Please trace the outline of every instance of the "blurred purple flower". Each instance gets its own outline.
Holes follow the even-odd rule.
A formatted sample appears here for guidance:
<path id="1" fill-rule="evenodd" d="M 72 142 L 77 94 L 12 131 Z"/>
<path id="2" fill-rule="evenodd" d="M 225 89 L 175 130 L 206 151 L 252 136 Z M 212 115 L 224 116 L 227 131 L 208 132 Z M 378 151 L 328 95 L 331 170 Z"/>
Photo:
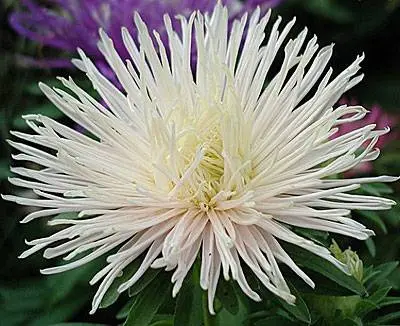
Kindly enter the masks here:
<path id="1" fill-rule="evenodd" d="M 376 129 L 383 129 L 387 127 L 393 128 L 399 123 L 399 118 L 393 115 L 387 113 L 378 105 L 374 105 L 368 109 L 369 112 L 364 119 L 363 119 L 349 123 L 342 124 L 338 126 L 338 131 L 331 138 L 336 138 L 367 125 L 376 124 Z M 373 172 L 373 164 L 369 161 L 363 162 L 345 173 L 349 177 L 362 174 L 367 174 Z M 380 149 L 384 147 L 390 142 L 396 139 L 399 139 L 399 133 L 395 131 L 383 135 L 379 137 L 376 147 Z M 352 99 L 342 98 L 339 102 L 340 105 L 346 104 L 349 105 L 359 105 L 358 100 Z M 367 146 L 366 142 L 363 147 Z"/>
<path id="2" fill-rule="evenodd" d="M 216 0 L 84 0 L 47 0 L 48 6 L 39 5 L 37 1 L 21 0 L 26 10 L 13 13 L 10 17 L 10 25 L 20 34 L 43 45 L 74 53 L 78 47 L 83 49 L 87 55 L 97 62 L 103 72 L 107 71 L 103 57 L 97 47 L 99 27 L 102 27 L 113 40 L 115 47 L 122 57 L 127 57 L 126 49 L 123 45 L 121 34 L 121 26 L 127 27 L 132 35 L 136 35 L 133 22 L 133 12 L 138 11 L 148 26 L 150 30 L 157 30 L 165 42 L 166 34 L 162 13 L 168 13 L 171 17 L 178 14 L 189 15 L 195 8 L 204 12 L 212 10 L 215 4 Z M 277 5 L 284 0 L 251 0 L 247 1 L 231 0 L 223 0 L 222 2 L 227 5 L 233 18 L 245 11 L 249 11 L 258 6 L 266 9 Z M 37 60 L 30 58 L 26 58 L 24 64 L 40 67 L 55 68 L 63 68 L 72 66 L 69 59 L 62 60 L 58 58 L 41 60 Z M 178 25 L 178 21 L 173 22 Z"/>

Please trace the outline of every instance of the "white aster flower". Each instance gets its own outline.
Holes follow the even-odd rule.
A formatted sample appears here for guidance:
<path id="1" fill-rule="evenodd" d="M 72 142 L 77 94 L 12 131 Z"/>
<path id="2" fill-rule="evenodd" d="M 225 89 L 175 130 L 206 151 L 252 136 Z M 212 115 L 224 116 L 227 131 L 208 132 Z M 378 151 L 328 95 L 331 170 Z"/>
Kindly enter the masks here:
<path id="1" fill-rule="evenodd" d="M 295 301 L 277 263 L 284 263 L 313 288 L 315 284 L 293 261 L 281 246 L 280 241 L 292 243 L 328 260 L 343 270 L 345 265 L 333 257 L 328 249 L 298 235 L 291 230 L 291 226 L 333 232 L 364 240 L 374 233 L 349 217 L 351 209 L 381 210 L 390 208 L 395 202 L 387 199 L 348 193 L 368 182 L 389 182 L 397 179 L 389 176 L 349 179 L 327 178 L 350 169 L 362 162 L 374 160 L 380 152 L 374 148 L 379 136 L 389 130 L 374 130 L 375 125 L 369 125 L 334 139 L 330 137 L 337 130 L 336 126 L 364 118 L 366 110 L 358 106 L 333 107 L 343 93 L 361 81 L 363 75 L 357 75 L 362 56 L 334 78 L 332 68 L 326 69 L 332 53 L 332 45 L 319 49 L 316 36 L 306 42 L 307 28 L 297 38 L 284 41 L 296 20 L 291 21 L 279 32 L 281 17 L 274 24 L 266 40 L 264 31 L 272 13 L 261 17 L 257 9 L 248 20 L 246 14 L 229 29 L 227 9 L 218 3 L 211 15 L 195 12 L 187 19 L 181 16 L 182 36 L 173 31 L 169 16 L 164 17 L 169 39 L 168 51 L 155 31 L 155 46 L 145 24 L 136 13 L 135 20 L 139 36 L 137 45 L 126 29 L 122 29 L 123 40 L 131 58 L 124 63 L 113 47 L 113 41 L 102 31 L 99 47 L 118 78 L 123 90 L 119 90 L 103 76 L 82 50 L 76 65 L 85 72 L 102 99 L 99 103 L 70 79 L 60 79 L 69 92 L 39 84 L 44 93 L 63 113 L 86 129 L 89 137 L 45 116 L 29 115 L 24 117 L 34 134 L 15 132 L 11 134 L 27 143 L 9 141 L 21 153 L 14 156 L 15 160 L 37 163 L 42 169 L 16 167 L 11 170 L 20 177 L 9 179 L 15 185 L 32 189 L 40 198 L 33 199 L 7 195 L 4 199 L 43 208 L 28 215 L 22 222 L 68 212 L 79 212 L 79 219 L 53 219 L 48 223 L 65 227 L 48 237 L 26 242 L 32 247 L 20 256 L 25 257 L 45 247 L 44 258 L 63 256 L 67 264 L 42 270 L 43 274 L 59 273 L 83 265 L 115 248 L 120 249 L 107 257 L 107 265 L 94 276 L 90 284 L 102 281 L 94 298 L 92 313 L 96 310 L 110 285 L 126 266 L 143 254 L 144 258 L 138 271 L 118 288 L 119 292 L 127 290 L 150 268 L 163 268 L 172 271 L 173 297 L 177 294 L 187 273 L 199 254 L 201 258 L 200 284 L 208 293 L 209 312 L 214 313 L 213 302 L 219 277 L 234 279 L 246 295 L 257 301 L 261 298 L 247 283 L 242 266 L 246 264 L 266 288 L 291 304 Z M 268 73 L 276 55 L 284 47 L 284 60 L 275 76 Z M 191 68 L 192 47 L 196 47 L 197 65 Z"/>

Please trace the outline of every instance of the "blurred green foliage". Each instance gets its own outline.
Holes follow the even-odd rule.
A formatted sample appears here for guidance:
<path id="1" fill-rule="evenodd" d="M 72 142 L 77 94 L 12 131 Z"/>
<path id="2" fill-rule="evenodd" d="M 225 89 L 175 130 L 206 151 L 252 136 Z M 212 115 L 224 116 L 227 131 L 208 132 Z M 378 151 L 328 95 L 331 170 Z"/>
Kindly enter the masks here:
<path id="1" fill-rule="evenodd" d="M 216 304 L 217 316 L 209 316 L 201 311 L 199 305 L 206 312 L 204 292 L 198 285 L 198 265 L 194 267 L 175 301 L 170 298 L 170 275 L 164 272 L 150 271 L 128 292 L 118 296 L 115 289 L 139 267 L 133 263 L 114 283 L 103 300 L 100 310 L 93 316 L 87 315 L 94 290 L 87 283 L 104 259 L 75 270 L 55 276 L 41 276 L 38 269 L 58 261 L 45 261 L 38 255 L 21 261 L 16 257 L 25 249 L 24 236 L 34 237 L 48 234 L 47 226 L 43 221 L 21 226 L 17 223 L 29 209 L 1 201 L 0 253 L 2 260 L 0 284 L 0 325 L 48 326 L 145 325 L 208 325 L 267 325 L 271 326 L 302 325 L 400 325 L 400 269 L 396 261 L 400 256 L 400 207 L 384 212 L 353 212 L 355 216 L 378 234 L 364 243 L 336 236 L 343 250 L 350 246 L 364 262 L 363 278 L 359 280 L 344 274 L 322 259 L 293 246 L 286 246 L 294 260 L 307 271 L 317 285 L 314 291 L 283 267 L 283 271 L 292 281 L 291 287 L 298 297 L 297 305 L 291 306 L 274 297 L 254 278 L 250 280 L 253 288 L 263 295 L 264 301 L 260 303 L 250 302 L 232 282 L 221 281 L 218 287 Z M 400 0 L 288 0 L 273 13 L 280 14 L 288 21 L 292 16 L 297 16 L 297 27 L 308 26 L 310 32 L 318 35 L 320 44 L 325 45 L 332 42 L 336 44 L 332 66 L 338 71 L 346 66 L 362 51 L 367 55 L 363 65 L 366 80 L 350 92 L 350 96 L 357 98 L 365 107 L 376 103 L 394 114 L 400 114 Z M 4 0 L 0 3 L 0 171 L 1 193 L 18 192 L 22 189 L 12 189 L 8 183 L 11 150 L 5 141 L 9 136 L 9 129 L 25 129 L 21 115 L 31 113 L 42 113 L 57 119 L 63 119 L 58 110 L 41 95 L 37 86 L 38 80 L 53 83 L 57 75 L 72 75 L 78 80 L 83 77 L 74 71 L 62 71 L 27 68 L 21 65 L 20 55 L 42 57 L 44 51 L 51 51 L 18 36 L 8 27 L 7 16 L 20 1 Z M 400 141 L 393 141 L 383 152 L 374 165 L 375 174 L 400 175 Z M 383 195 L 399 201 L 400 187 L 398 182 L 393 189 L 381 184 L 362 186 L 361 192 L 376 195 Z M 302 235 L 329 246 L 332 238 L 327 233 L 297 229 Z"/>

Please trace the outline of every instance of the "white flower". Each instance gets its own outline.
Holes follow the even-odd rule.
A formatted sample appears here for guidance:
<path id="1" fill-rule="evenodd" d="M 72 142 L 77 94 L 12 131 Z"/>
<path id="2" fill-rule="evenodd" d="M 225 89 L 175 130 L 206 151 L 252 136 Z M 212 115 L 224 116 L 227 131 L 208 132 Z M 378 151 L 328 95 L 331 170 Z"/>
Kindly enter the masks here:
<path id="1" fill-rule="evenodd" d="M 326 69 L 332 53 L 332 44 L 319 50 L 316 37 L 306 42 L 307 28 L 297 38 L 284 42 L 295 21 L 291 21 L 279 33 L 280 17 L 273 25 L 266 41 L 264 33 L 271 12 L 260 18 L 260 10 L 256 10 L 248 20 L 246 15 L 228 30 L 228 10 L 218 3 L 211 16 L 193 13 L 188 20 L 181 16 L 182 36 L 172 30 L 169 16 L 164 17 L 170 45 L 167 52 L 155 31 L 156 47 L 139 15 L 134 15 L 140 42 L 136 45 L 126 29 L 122 29 L 123 39 L 132 59 L 124 63 L 114 49 L 112 41 L 102 31 L 99 47 L 121 83 L 123 91 L 119 90 L 104 77 L 81 50 L 75 64 L 85 72 L 106 105 L 102 105 L 69 79 L 60 80 L 74 94 L 40 85 L 47 97 L 66 115 L 85 128 L 90 136 L 82 134 L 45 116 L 29 115 L 24 117 L 34 134 L 12 133 L 29 144 L 11 141 L 11 145 L 20 151 L 13 159 L 37 163 L 42 169 L 16 167 L 11 170 L 21 177 L 9 179 L 13 184 L 32 189 L 41 198 L 33 199 L 6 195 L 5 199 L 44 209 L 27 215 L 23 222 L 67 212 L 79 212 L 79 219 L 52 219 L 49 225 L 65 225 L 64 229 L 48 237 L 27 242 L 32 247 L 20 256 L 25 257 L 45 247 L 44 258 L 64 256 L 67 264 L 42 270 L 43 274 L 59 273 L 82 265 L 118 247 L 119 251 L 106 257 L 108 265 L 98 272 L 89 283 L 94 284 L 103 279 L 93 300 L 93 312 L 97 309 L 107 289 L 124 268 L 145 253 L 141 266 L 134 276 L 119 287 L 118 292 L 126 291 L 151 267 L 172 270 L 173 296 L 177 294 L 198 253 L 201 257 L 200 285 L 208 292 L 209 311 L 214 314 L 213 302 L 220 273 L 227 279 L 233 278 L 250 298 L 259 301 L 261 297 L 249 287 L 241 265 L 246 264 L 270 291 L 290 303 L 296 301 L 279 269 L 278 262 L 286 264 L 308 284 L 314 288 L 314 283 L 291 259 L 281 246 L 280 241 L 290 242 L 326 259 L 342 269 L 346 266 L 333 257 L 329 250 L 295 234 L 290 225 L 333 232 L 361 239 L 367 238 L 374 233 L 349 217 L 351 209 L 388 210 L 394 202 L 385 198 L 348 194 L 367 182 L 389 182 L 397 179 L 387 176 L 343 180 L 327 178 L 352 168 L 361 162 L 374 160 L 380 152 L 374 148 L 379 136 L 389 130 L 374 130 L 375 125 L 369 125 L 334 139 L 330 138 L 340 124 L 363 118 L 367 111 L 358 106 L 332 108 L 343 93 L 361 81 L 363 75 L 357 75 L 363 56 L 334 78 L 332 68 Z M 279 50 L 284 46 L 284 59 L 274 77 L 269 71 Z M 195 45 L 197 54 L 197 66 L 191 69 L 191 52 Z M 363 143 L 370 143 L 362 152 L 357 151 Z"/>

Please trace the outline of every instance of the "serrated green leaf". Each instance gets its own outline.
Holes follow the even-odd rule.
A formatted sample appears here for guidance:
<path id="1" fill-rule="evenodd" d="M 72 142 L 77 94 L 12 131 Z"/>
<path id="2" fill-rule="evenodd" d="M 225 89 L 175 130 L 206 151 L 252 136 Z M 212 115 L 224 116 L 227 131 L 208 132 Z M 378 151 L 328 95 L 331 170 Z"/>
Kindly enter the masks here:
<path id="1" fill-rule="evenodd" d="M 187 276 L 184 282 L 182 287 L 179 292 L 176 303 L 174 318 L 174 325 L 177 326 L 184 325 L 203 326 L 203 319 L 201 307 L 202 307 L 202 298 L 203 292 L 199 284 L 199 268 L 196 263 L 193 267 L 193 271 Z"/>
<path id="2" fill-rule="evenodd" d="M 303 267 L 314 271 L 322 275 L 335 282 L 340 286 L 349 290 L 352 292 L 362 296 L 366 293 L 366 291 L 362 284 L 353 277 L 346 274 L 340 270 L 332 264 L 326 260 L 307 251 L 299 247 L 292 245 L 288 244 L 284 244 L 284 246 L 287 250 L 289 254 L 292 258 L 298 265 Z M 317 283 L 317 287 L 321 284 Z"/>
<path id="3" fill-rule="evenodd" d="M 145 326 L 149 325 L 153 318 L 164 301 L 170 294 L 171 282 L 165 277 L 157 277 L 150 285 L 145 288 L 137 298 L 133 304 L 130 310 L 127 318 L 123 326 Z"/>
<path id="4" fill-rule="evenodd" d="M 135 284 L 131 286 L 128 290 L 129 296 L 136 296 L 148 286 L 161 271 L 160 269 L 155 269 L 149 268 Z"/>
<path id="5" fill-rule="evenodd" d="M 292 293 L 296 296 L 296 301 L 295 305 L 291 305 L 289 304 L 285 301 L 279 298 L 278 299 L 282 306 L 291 314 L 299 320 L 305 323 L 310 324 L 311 322 L 311 315 L 309 310 L 305 302 L 295 287 L 290 284 L 290 288 Z"/>
<path id="6" fill-rule="evenodd" d="M 234 288 L 232 283 L 223 279 L 218 282 L 218 288 L 217 286 L 216 296 L 220 301 L 222 305 L 223 309 L 224 308 L 230 313 L 234 315 L 237 314 L 239 307 L 239 302 Z"/>

